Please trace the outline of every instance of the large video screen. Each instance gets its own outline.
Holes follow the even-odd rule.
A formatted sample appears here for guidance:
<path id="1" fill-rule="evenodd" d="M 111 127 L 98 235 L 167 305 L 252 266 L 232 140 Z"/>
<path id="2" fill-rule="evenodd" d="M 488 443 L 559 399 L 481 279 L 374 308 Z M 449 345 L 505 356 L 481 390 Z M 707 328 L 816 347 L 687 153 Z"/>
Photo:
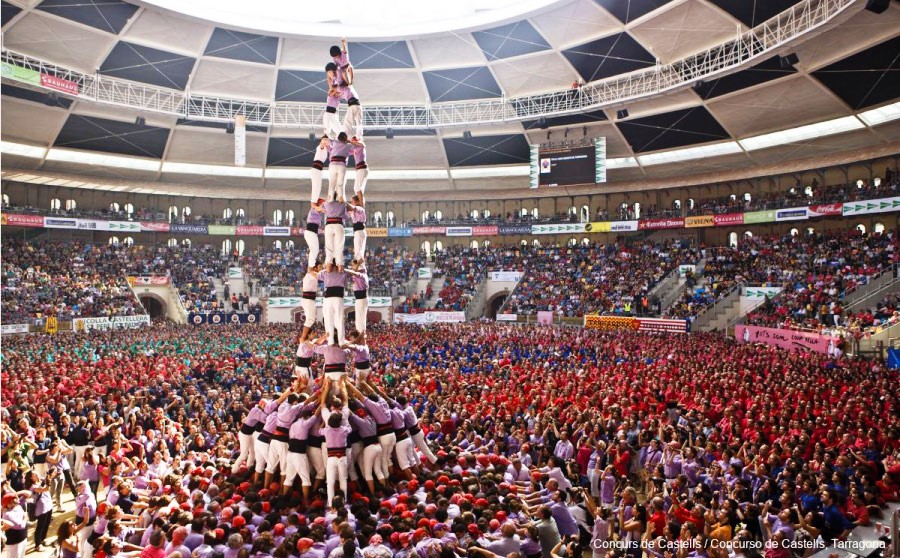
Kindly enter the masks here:
<path id="1" fill-rule="evenodd" d="M 531 188 L 549 187 L 606 182 L 606 173 L 605 138 L 595 138 L 593 145 L 579 146 L 532 146 L 531 159 Z"/>

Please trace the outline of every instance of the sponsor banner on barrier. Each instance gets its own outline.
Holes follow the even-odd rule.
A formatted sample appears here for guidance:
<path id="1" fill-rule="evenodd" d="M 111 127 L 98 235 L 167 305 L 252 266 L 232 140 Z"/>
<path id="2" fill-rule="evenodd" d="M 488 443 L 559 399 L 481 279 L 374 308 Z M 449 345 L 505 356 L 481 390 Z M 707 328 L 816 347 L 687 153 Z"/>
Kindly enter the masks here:
<path id="1" fill-rule="evenodd" d="M 654 332 L 662 332 L 687 333 L 689 329 L 687 320 L 671 319 L 647 318 L 638 318 L 639 325 L 637 331 Z"/>
<path id="2" fill-rule="evenodd" d="M 0 73 L 6 78 L 34 85 L 41 85 L 41 74 L 37 71 L 2 62 L 0 65 Z"/>
<path id="3" fill-rule="evenodd" d="M 518 271 L 496 271 L 494 272 L 490 272 L 489 277 L 491 281 L 514 282 L 518 281 L 522 278 L 522 273 Z"/>
<path id="4" fill-rule="evenodd" d="M 272 297 L 267 300 L 267 306 L 270 308 L 289 308 L 300 307 L 302 298 L 298 297 Z M 368 300 L 370 308 L 382 308 L 389 307 L 393 304 L 391 297 L 369 296 Z M 344 307 L 355 307 L 355 298 L 352 296 L 346 296 L 344 299 Z M 323 297 L 319 296 L 316 300 L 317 307 L 323 306 Z"/>
<path id="5" fill-rule="evenodd" d="M 843 215 L 861 215 L 865 214 L 889 212 L 896 211 L 900 211 L 900 197 L 886 198 L 844 203 L 842 209 Z"/>
<path id="6" fill-rule="evenodd" d="M 78 228 L 78 219 L 58 218 L 44 217 L 44 227 L 47 228 L 74 229 Z"/>
<path id="7" fill-rule="evenodd" d="M 206 224 L 184 224 L 174 223 L 170 225 L 170 232 L 182 234 L 208 234 L 208 229 Z"/>
<path id="8" fill-rule="evenodd" d="M 715 226 L 721 226 L 740 225 L 744 223 L 744 213 L 731 213 L 729 214 L 719 214 L 713 216 Z"/>
<path id="9" fill-rule="evenodd" d="M 409 237 L 413 235 L 413 230 L 408 227 L 392 227 L 388 229 L 388 237 Z"/>
<path id="10" fill-rule="evenodd" d="M 128 282 L 133 286 L 163 286 L 169 284 L 169 278 L 165 276 L 128 276 Z"/>
<path id="11" fill-rule="evenodd" d="M 676 228 L 684 228 L 685 222 L 685 218 L 674 218 L 670 219 L 659 219 L 639 220 L 639 230 L 667 229 Z"/>
<path id="12" fill-rule="evenodd" d="M 291 236 L 304 236 L 305 227 L 291 227 Z"/>
<path id="13" fill-rule="evenodd" d="M 108 317 L 78 318 L 73 320 L 73 330 L 77 332 L 87 332 L 93 330 L 99 330 L 103 331 L 115 329 L 131 329 L 145 326 L 150 324 L 150 319 L 149 315 L 139 315 L 135 316 L 122 316 L 110 318 Z"/>
<path id="14" fill-rule="evenodd" d="M 537 311 L 537 323 L 543 325 L 552 325 L 554 318 L 554 313 L 551 311 Z"/>
<path id="15" fill-rule="evenodd" d="M 424 325 L 435 323 L 460 323 L 465 322 L 465 313 L 460 311 L 428 311 L 423 313 L 413 314 L 406 314 L 398 313 L 394 314 L 394 323 L 406 323 Z"/>
<path id="16" fill-rule="evenodd" d="M 610 223 L 610 232 L 628 232 L 635 231 L 639 230 L 639 221 L 635 220 L 628 221 L 614 221 Z"/>
<path id="17" fill-rule="evenodd" d="M 806 206 L 801 208 L 793 208 L 778 210 L 775 213 L 775 221 L 779 222 L 800 220 L 804 220 L 808 219 L 808 215 Z"/>
<path id="18" fill-rule="evenodd" d="M 813 205 L 808 207 L 808 216 L 811 217 L 831 216 L 842 215 L 843 203 L 834 203 L 836 204 L 818 205 Z"/>
<path id="19" fill-rule="evenodd" d="M 562 224 L 534 225 L 531 226 L 531 233 L 535 235 L 558 234 L 577 234 L 585 232 L 586 223 L 564 223 Z"/>
<path id="20" fill-rule="evenodd" d="M 446 227 L 446 236 L 451 237 L 463 237 L 472 236 L 472 227 L 464 226 L 459 226 L 455 227 Z"/>
<path id="21" fill-rule="evenodd" d="M 782 288 L 780 287 L 743 287 L 742 290 L 741 296 L 754 299 L 761 299 L 767 297 L 772 297 L 781 292 Z"/>
<path id="22" fill-rule="evenodd" d="M 607 233 L 611 231 L 611 222 L 593 222 L 585 224 L 585 232 L 590 233 Z"/>
<path id="23" fill-rule="evenodd" d="M 775 221 L 775 214 L 774 210 L 766 210 L 762 211 L 743 213 L 744 224 L 765 223 Z"/>
<path id="24" fill-rule="evenodd" d="M 689 272 L 693 274 L 696 270 L 696 266 L 692 264 L 683 264 L 678 266 L 678 271 L 679 277 L 686 277 Z"/>
<path id="25" fill-rule="evenodd" d="M 44 227 L 44 216 L 13 214 L 2 214 L 3 219 L 2 224 L 4 225 L 30 227 Z"/>
<path id="26" fill-rule="evenodd" d="M 418 279 L 429 279 L 433 277 L 433 273 L 431 268 L 424 267 L 426 268 L 418 268 L 417 275 Z"/>
<path id="27" fill-rule="evenodd" d="M 272 226 L 264 226 L 263 236 L 290 236 L 291 232 L 290 227 Z"/>
<path id="28" fill-rule="evenodd" d="M 607 331 L 622 330 L 653 332 L 663 332 L 684 333 L 688 332 L 688 322 L 684 320 L 674 319 L 640 318 L 625 316 L 611 316 L 585 315 L 584 320 L 584 328 L 589 329 L 595 329 Z"/>
<path id="29" fill-rule="evenodd" d="M 104 221 L 92 219 L 78 219 L 78 229 L 83 230 L 109 231 L 109 221 Z"/>
<path id="30" fill-rule="evenodd" d="M 239 236 L 264 236 L 264 226 L 248 225 L 240 225 L 236 227 L 236 234 Z"/>
<path id="31" fill-rule="evenodd" d="M 108 231 L 125 232 L 140 232 L 141 228 L 140 223 L 136 222 L 126 221 L 110 221 L 108 224 Z"/>
<path id="32" fill-rule="evenodd" d="M 139 225 L 141 231 L 148 232 L 169 232 L 171 226 L 167 223 L 149 222 L 145 222 L 141 221 Z"/>
<path id="33" fill-rule="evenodd" d="M 388 229 L 381 227 L 374 227 L 370 228 L 367 228 L 367 236 L 371 238 L 381 238 L 388 237 Z"/>
<path id="34" fill-rule="evenodd" d="M 446 227 L 438 226 L 424 226 L 420 227 L 412 227 L 412 235 L 444 235 L 446 232 Z"/>
<path id="35" fill-rule="evenodd" d="M 498 313 L 496 316 L 496 321 L 516 322 L 518 319 L 518 314 L 502 314 Z"/>
<path id="36" fill-rule="evenodd" d="M 29 333 L 29 324 L 2 324 L 2 335 L 14 334 Z"/>
<path id="37" fill-rule="evenodd" d="M 243 278 L 243 272 L 242 268 L 238 267 L 232 267 L 228 269 L 228 279 L 239 279 Z"/>
<path id="38" fill-rule="evenodd" d="M 208 225 L 208 234 L 213 235 L 221 235 L 232 236 L 236 235 L 236 226 L 220 225 Z"/>
<path id="39" fill-rule="evenodd" d="M 495 225 L 488 226 L 472 226 L 472 236 L 495 236 L 499 234 L 499 227 Z"/>
<path id="40" fill-rule="evenodd" d="M 73 81 L 42 73 L 40 76 L 40 85 L 44 87 L 72 95 L 79 95 L 79 84 Z"/>
<path id="41" fill-rule="evenodd" d="M 532 225 L 501 225 L 498 227 L 500 235 L 530 235 L 532 231 Z"/>
<path id="42" fill-rule="evenodd" d="M 256 324 L 261 322 L 260 313 L 192 313 L 188 315 L 188 323 L 195 325 L 209 324 L 214 325 L 241 324 Z"/>
<path id="43" fill-rule="evenodd" d="M 816 333 L 755 326 L 735 325 L 735 339 L 742 343 L 759 343 L 794 351 L 812 351 L 828 355 L 833 353 L 839 338 Z"/>
<path id="44" fill-rule="evenodd" d="M 715 225 L 715 219 L 713 215 L 704 215 L 700 216 L 692 216 L 684 218 L 684 224 L 685 228 L 690 228 L 711 227 Z"/>

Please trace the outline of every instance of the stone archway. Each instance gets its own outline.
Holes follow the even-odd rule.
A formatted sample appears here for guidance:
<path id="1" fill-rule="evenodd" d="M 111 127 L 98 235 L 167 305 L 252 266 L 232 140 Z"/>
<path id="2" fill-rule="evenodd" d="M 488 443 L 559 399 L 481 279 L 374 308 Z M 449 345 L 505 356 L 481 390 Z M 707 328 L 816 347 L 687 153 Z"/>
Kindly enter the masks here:
<path id="1" fill-rule="evenodd" d="M 146 292 L 138 295 L 139 300 L 147 312 L 151 319 L 168 318 L 168 304 L 162 297 L 154 293 Z"/>
<path id="2" fill-rule="evenodd" d="M 485 306 L 485 317 L 495 320 L 499 309 L 506 300 L 511 291 L 505 290 L 494 294 L 488 299 Z"/>

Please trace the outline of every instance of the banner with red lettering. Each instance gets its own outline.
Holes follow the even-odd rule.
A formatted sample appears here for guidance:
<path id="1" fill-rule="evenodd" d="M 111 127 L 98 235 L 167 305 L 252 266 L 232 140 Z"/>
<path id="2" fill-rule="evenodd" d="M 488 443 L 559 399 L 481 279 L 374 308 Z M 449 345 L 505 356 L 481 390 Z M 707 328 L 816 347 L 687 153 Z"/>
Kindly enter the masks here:
<path id="1" fill-rule="evenodd" d="M 236 227 L 236 234 L 239 236 L 264 236 L 265 228 L 262 226 L 256 226 L 240 225 Z"/>
<path id="2" fill-rule="evenodd" d="M 642 230 L 667 229 L 678 228 L 684 228 L 685 224 L 685 218 L 674 218 L 670 219 L 659 219 L 639 220 L 639 229 Z"/>
<path id="3" fill-rule="evenodd" d="M 169 232 L 169 223 L 149 222 L 140 222 L 140 230 L 144 232 Z"/>
<path id="4" fill-rule="evenodd" d="M 2 224 L 11 226 L 34 227 L 44 227 L 44 217 L 35 215 L 11 214 L 2 214 Z"/>
<path id="5" fill-rule="evenodd" d="M 446 231 L 446 227 L 438 226 L 423 226 L 419 227 L 412 227 L 412 233 L 415 235 L 445 235 Z"/>
<path id="6" fill-rule="evenodd" d="M 472 226 L 472 236 L 494 236 L 499 234 L 499 227 L 495 225 L 490 226 Z"/>
<path id="7" fill-rule="evenodd" d="M 807 212 L 809 217 L 833 216 L 838 215 L 842 215 L 843 211 L 843 203 L 834 203 L 836 204 L 818 205 L 813 205 L 808 207 Z"/>
<path id="8" fill-rule="evenodd" d="M 735 329 L 735 338 L 742 343 L 759 343 L 794 351 L 811 351 L 826 354 L 833 354 L 836 344 L 840 341 L 839 337 L 809 332 L 755 326 L 737 325 Z"/>
<path id="9" fill-rule="evenodd" d="M 744 217 L 743 213 L 732 213 L 728 214 L 722 214 L 714 215 L 714 226 L 721 226 L 742 225 L 744 222 Z"/>
<path id="10" fill-rule="evenodd" d="M 128 279 L 129 284 L 133 286 L 164 286 L 169 284 L 169 278 L 165 276 L 129 276 Z"/>
<path id="11" fill-rule="evenodd" d="M 40 77 L 41 86 L 56 90 L 65 93 L 72 95 L 79 95 L 79 87 L 78 83 L 69 80 L 46 74 L 41 74 Z"/>

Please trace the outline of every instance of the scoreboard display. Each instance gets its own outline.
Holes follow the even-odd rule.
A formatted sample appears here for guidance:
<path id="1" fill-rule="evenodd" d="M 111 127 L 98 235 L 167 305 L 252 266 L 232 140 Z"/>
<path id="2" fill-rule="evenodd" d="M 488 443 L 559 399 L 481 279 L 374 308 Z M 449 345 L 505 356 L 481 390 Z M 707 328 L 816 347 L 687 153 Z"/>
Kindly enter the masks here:
<path id="1" fill-rule="evenodd" d="M 592 145 L 572 146 L 563 145 L 559 146 L 531 146 L 531 188 L 598 183 L 606 182 L 606 159 L 605 138 L 595 138 Z"/>

